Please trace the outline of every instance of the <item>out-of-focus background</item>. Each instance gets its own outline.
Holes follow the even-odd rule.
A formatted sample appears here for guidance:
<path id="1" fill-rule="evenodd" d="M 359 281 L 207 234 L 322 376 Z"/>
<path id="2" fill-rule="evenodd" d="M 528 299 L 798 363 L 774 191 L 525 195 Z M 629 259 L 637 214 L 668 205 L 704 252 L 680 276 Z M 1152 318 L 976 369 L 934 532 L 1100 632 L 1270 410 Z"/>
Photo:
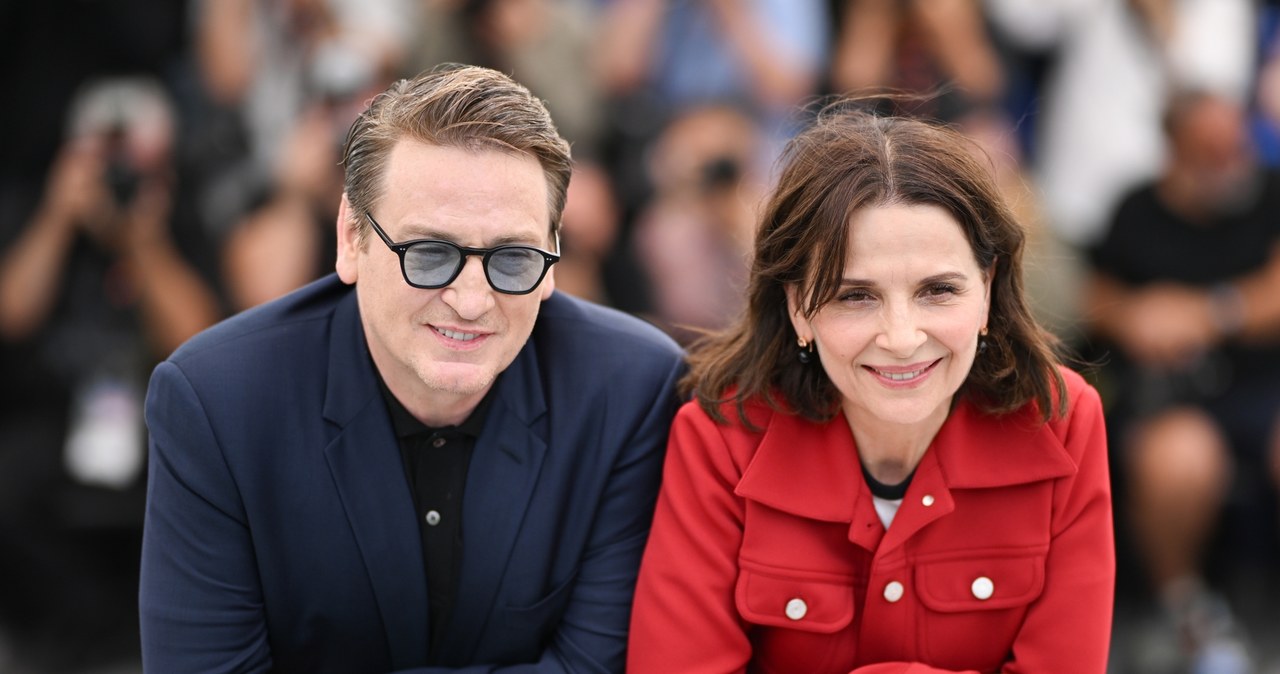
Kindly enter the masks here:
<path id="1" fill-rule="evenodd" d="M 139 672 L 136 593 L 146 463 L 140 402 L 151 367 L 185 339 L 213 322 L 286 292 L 332 270 L 341 179 L 338 148 L 356 112 L 391 81 L 448 60 L 487 65 L 512 74 L 546 101 L 578 160 L 566 210 L 557 288 L 646 317 L 686 344 L 701 329 L 721 327 L 739 311 L 757 209 L 770 187 L 780 150 L 824 95 L 883 87 L 928 95 L 898 112 L 946 121 L 970 136 L 1030 233 L 1027 282 L 1041 319 L 1082 357 L 1108 408 L 1120 562 L 1111 672 L 1280 673 L 1280 432 L 1280 181 L 1280 3 L 1257 0 L 110 0 L 0 0 L 0 128 L 5 131 L 0 160 L 0 672 L 106 674 Z"/>

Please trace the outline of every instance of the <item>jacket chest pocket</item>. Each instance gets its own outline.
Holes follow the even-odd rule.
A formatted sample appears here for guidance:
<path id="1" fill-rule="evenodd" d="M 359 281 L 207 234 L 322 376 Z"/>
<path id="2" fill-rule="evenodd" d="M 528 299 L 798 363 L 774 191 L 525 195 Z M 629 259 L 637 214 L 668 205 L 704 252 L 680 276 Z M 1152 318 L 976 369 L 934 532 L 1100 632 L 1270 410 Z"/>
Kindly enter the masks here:
<path id="1" fill-rule="evenodd" d="M 772 567 L 740 560 L 740 571 L 735 591 L 736 608 L 744 621 L 755 626 L 752 632 L 755 671 L 849 671 L 854 653 L 852 623 L 855 610 L 852 577 L 829 573 Z"/>
<path id="2" fill-rule="evenodd" d="M 1007 659 L 1030 604 L 1043 592 L 1045 557 L 1042 553 L 1013 555 L 1007 550 L 995 551 L 967 551 L 962 557 L 938 558 L 917 562 L 914 575 L 922 609 L 919 634 L 921 651 L 933 662 L 939 665 L 958 668 L 976 668 L 986 671 L 996 670 Z"/>

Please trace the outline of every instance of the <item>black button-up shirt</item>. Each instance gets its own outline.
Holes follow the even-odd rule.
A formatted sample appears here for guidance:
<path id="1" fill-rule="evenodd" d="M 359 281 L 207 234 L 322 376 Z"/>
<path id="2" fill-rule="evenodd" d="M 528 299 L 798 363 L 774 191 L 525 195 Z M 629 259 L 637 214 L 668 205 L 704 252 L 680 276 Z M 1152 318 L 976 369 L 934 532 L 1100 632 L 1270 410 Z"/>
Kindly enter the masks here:
<path id="1" fill-rule="evenodd" d="M 383 384 L 382 390 L 399 444 L 401 456 L 419 525 L 428 592 L 431 653 L 433 661 L 455 603 L 462 550 L 462 503 L 473 446 L 483 427 L 493 389 L 461 425 L 438 428 L 428 427 L 411 415 Z"/>

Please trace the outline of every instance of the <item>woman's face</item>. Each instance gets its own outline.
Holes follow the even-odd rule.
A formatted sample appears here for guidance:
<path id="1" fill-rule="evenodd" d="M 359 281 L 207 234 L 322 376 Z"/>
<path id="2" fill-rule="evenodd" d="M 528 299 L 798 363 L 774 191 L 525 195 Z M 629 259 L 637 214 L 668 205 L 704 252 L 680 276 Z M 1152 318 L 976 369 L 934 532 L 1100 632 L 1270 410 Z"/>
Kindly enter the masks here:
<path id="1" fill-rule="evenodd" d="M 951 400 L 968 375 L 976 355 L 980 330 L 988 323 L 991 275 L 979 267 L 960 224 L 946 210 L 933 205 L 897 205 L 869 207 L 852 215 L 846 261 L 838 294 L 811 318 L 803 317 L 796 287 L 788 290 L 789 315 L 798 335 L 815 345 L 821 365 L 841 394 L 843 411 L 852 424 L 868 431 L 879 428 L 920 426 L 921 430 L 937 431 L 949 412 Z"/>

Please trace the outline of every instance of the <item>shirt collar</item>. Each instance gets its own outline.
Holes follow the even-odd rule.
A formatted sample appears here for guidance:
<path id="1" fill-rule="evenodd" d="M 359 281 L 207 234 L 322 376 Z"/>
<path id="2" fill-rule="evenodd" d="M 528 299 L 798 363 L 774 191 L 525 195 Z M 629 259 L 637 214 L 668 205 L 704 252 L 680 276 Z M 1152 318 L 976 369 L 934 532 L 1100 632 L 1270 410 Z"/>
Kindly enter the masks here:
<path id="1" fill-rule="evenodd" d="M 436 428 L 425 425 L 410 413 L 391 392 L 379 374 L 378 379 L 380 390 L 387 407 L 395 434 L 398 439 L 404 439 L 415 435 L 439 432 L 455 432 L 475 439 L 480 435 L 497 386 L 492 386 L 475 408 L 460 425 Z"/>

